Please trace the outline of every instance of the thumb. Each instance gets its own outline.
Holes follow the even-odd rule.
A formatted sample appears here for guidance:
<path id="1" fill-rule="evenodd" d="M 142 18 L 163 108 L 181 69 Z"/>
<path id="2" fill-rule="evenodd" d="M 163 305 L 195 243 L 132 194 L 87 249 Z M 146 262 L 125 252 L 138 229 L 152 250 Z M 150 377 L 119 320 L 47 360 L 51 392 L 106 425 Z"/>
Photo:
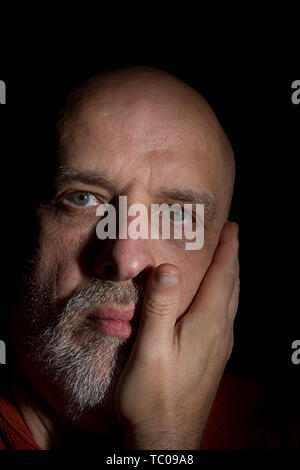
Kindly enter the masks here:
<path id="1" fill-rule="evenodd" d="M 174 265 L 168 264 L 162 264 L 153 271 L 149 279 L 146 289 L 137 341 L 144 351 L 156 351 L 156 346 L 159 348 L 173 344 L 174 328 L 176 322 L 179 305 L 181 276 L 179 268 Z"/>

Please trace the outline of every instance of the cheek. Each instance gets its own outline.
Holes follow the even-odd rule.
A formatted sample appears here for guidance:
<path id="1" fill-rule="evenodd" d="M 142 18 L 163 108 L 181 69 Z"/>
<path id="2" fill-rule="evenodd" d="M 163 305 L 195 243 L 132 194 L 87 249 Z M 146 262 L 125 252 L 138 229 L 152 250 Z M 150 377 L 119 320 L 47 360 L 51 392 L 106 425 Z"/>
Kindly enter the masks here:
<path id="1" fill-rule="evenodd" d="M 64 228 L 59 224 L 53 224 L 50 219 L 42 224 L 39 240 L 39 247 L 37 257 L 37 263 L 35 271 L 37 281 L 50 284 L 55 296 L 61 298 L 67 296 L 82 283 L 83 275 L 79 261 L 81 252 L 87 241 L 89 234 L 86 229 L 77 226 L 76 230 L 72 227 L 68 228 L 65 224 Z"/>

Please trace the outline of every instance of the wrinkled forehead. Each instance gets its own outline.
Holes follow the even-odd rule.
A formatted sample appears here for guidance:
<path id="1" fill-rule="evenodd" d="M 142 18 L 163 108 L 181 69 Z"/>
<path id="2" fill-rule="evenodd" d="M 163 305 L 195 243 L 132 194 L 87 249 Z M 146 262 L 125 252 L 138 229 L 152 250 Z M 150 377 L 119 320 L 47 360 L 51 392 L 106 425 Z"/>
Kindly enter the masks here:
<path id="1" fill-rule="evenodd" d="M 145 180 L 147 175 L 151 185 L 167 182 L 195 186 L 201 186 L 208 190 L 215 191 L 217 170 L 220 162 L 220 146 L 216 125 L 209 113 L 199 112 L 199 104 L 172 97 L 166 93 L 146 94 L 141 92 L 134 95 L 126 93 L 102 93 L 82 102 L 62 129 L 62 142 L 61 163 L 78 168 L 100 168 L 113 178 L 125 179 L 129 177 Z"/>

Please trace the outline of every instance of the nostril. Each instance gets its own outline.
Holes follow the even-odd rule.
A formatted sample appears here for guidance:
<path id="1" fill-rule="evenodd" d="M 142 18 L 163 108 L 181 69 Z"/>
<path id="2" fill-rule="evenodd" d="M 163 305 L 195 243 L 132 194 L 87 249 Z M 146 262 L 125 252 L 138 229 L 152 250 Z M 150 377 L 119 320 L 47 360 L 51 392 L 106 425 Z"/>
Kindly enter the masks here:
<path id="1" fill-rule="evenodd" d="M 106 276 L 112 278 L 110 277 L 115 277 L 117 276 L 117 272 L 116 271 L 112 265 L 106 265 L 105 268 L 105 274 Z"/>

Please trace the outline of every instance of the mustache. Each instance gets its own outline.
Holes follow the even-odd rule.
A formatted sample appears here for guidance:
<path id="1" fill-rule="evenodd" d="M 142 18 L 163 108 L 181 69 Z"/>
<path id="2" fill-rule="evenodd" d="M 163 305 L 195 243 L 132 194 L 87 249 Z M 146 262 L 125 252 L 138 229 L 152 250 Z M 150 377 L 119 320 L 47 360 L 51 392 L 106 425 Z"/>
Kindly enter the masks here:
<path id="1" fill-rule="evenodd" d="M 121 305 L 126 305 L 133 304 L 140 306 L 143 302 L 145 290 L 142 286 L 132 282 L 126 285 L 117 281 L 107 280 L 101 280 L 95 279 L 88 284 L 88 285 L 81 288 L 72 295 L 68 300 L 64 312 L 78 312 L 78 313 L 91 308 L 95 308 L 107 303 L 115 303 Z"/>

